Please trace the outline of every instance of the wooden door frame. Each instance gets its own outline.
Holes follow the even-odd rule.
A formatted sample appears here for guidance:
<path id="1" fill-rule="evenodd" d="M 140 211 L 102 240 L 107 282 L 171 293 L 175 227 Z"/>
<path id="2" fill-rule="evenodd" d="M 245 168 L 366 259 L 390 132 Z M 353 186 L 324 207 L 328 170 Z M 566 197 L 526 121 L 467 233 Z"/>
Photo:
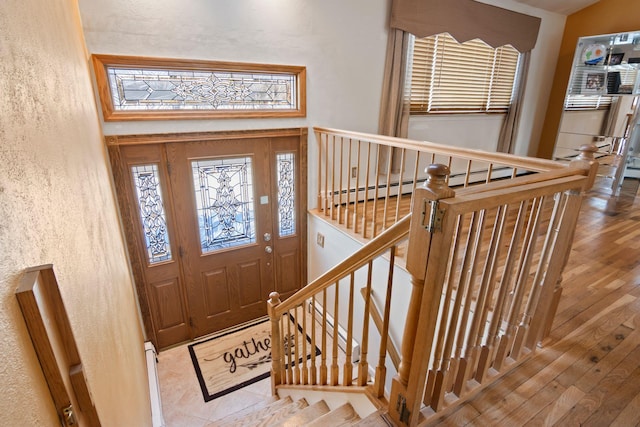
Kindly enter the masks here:
<path id="1" fill-rule="evenodd" d="M 125 188 L 130 185 L 129 176 L 121 168 L 122 162 L 121 147 L 131 145 L 180 143 L 204 141 L 217 141 L 252 138 L 298 137 L 299 141 L 300 161 L 300 182 L 301 186 L 299 206 L 301 222 L 300 236 L 301 270 L 301 282 L 304 286 L 307 282 L 307 145 L 308 128 L 279 128 L 272 129 L 176 133 L 156 134 L 139 134 L 106 136 L 105 139 L 115 186 L 115 190 L 124 236 L 128 236 L 125 240 L 137 295 L 138 302 L 146 339 L 151 341 L 158 349 L 158 343 L 150 309 L 149 297 L 146 290 L 142 265 L 147 260 L 141 259 L 138 249 L 140 237 L 136 227 L 132 220 L 137 217 L 137 213 L 132 211 L 135 201 L 131 200 Z"/>

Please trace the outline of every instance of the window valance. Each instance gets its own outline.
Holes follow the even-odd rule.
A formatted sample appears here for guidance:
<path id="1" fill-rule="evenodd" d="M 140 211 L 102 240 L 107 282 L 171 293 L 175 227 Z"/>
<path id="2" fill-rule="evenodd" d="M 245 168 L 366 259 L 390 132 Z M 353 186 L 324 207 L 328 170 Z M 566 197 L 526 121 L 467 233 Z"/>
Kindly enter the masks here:
<path id="1" fill-rule="evenodd" d="M 472 39 L 479 38 L 494 48 L 509 44 L 520 52 L 526 52 L 532 50 L 536 42 L 541 20 L 540 18 L 527 15 L 471 0 L 392 0 L 392 6 L 390 27 L 399 29 L 409 32 L 420 38 L 442 33 L 448 33 L 461 43 Z"/>

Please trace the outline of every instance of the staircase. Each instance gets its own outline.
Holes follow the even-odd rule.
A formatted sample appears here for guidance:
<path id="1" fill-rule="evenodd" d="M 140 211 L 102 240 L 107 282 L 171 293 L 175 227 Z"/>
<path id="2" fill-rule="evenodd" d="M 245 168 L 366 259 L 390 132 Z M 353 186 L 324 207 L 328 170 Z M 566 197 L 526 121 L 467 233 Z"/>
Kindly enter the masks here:
<path id="1" fill-rule="evenodd" d="M 266 402 L 259 407 L 253 407 L 228 416 L 207 426 L 209 427 L 226 426 L 252 427 L 281 426 L 285 427 L 310 426 L 316 427 L 327 426 L 337 427 L 342 426 L 359 426 L 386 427 L 395 425 L 381 412 L 375 412 L 362 420 L 352 406 L 348 402 L 332 410 L 323 399 L 310 405 L 305 399 L 293 400 L 288 396 L 270 403 Z"/>

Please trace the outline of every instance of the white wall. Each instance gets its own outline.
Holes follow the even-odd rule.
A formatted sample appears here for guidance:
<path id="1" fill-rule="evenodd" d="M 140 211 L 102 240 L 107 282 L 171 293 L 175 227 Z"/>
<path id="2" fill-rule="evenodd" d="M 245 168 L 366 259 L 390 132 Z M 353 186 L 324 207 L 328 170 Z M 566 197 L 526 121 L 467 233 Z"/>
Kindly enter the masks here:
<path id="1" fill-rule="evenodd" d="M 138 318 L 132 282 L 125 253 L 99 121 L 94 101 L 80 25 L 78 8 L 74 1 L 3 0 L 0 4 L 0 204 L 0 399 L 1 426 L 60 426 L 54 406 L 14 293 L 26 268 L 46 264 L 53 265 L 92 396 L 103 426 L 147 426 L 152 424 L 141 326 Z"/>
<path id="2" fill-rule="evenodd" d="M 90 53 L 230 61 L 307 66 L 307 118 L 294 119 L 246 119 L 124 122 L 103 124 L 106 135 L 136 133 L 249 129 L 308 126 L 334 127 L 366 132 L 377 132 L 377 127 L 387 35 L 388 0 L 333 0 L 311 1 L 287 0 L 195 0 L 187 2 L 180 0 L 79 0 L 87 47 Z M 312 132 L 309 138 L 309 189 L 316 189 L 316 162 L 310 157 L 316 154 L 315 138 Z M 314 191 L 309 191 L 309 204 L 314 207 L 316 199 Z"/>
<path id="3" fill-rule="evenodd" d="M 564 27 L 566 17 L 522 4 L 512 0 L 480 0 L 481 2 L 542 18 L 537 44 L 531 54 L 531 59 L 523 102 L 522 117 L 515 144 L 515 154 L 535 156 L 545 115 Z M 453 115 L 414 116 L 410 119 L 409 138 L 466 147 L 495 151 L 502 121 L 502 115 L 461 114 Z"/>

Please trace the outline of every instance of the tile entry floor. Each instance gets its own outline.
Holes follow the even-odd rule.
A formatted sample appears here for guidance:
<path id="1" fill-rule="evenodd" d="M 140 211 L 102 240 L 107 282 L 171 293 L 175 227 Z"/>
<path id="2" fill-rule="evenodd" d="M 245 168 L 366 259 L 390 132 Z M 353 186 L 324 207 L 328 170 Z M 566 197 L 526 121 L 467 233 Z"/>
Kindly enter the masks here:
<path id="1" fill-rule="evenodd" d="M 214 421 L 249 407 L 254 406 L 260 403 L 272 401 L 270 379 L 268 378 L 229 394 L 205 403 L 188 349 L 188 343 L 170 349 L 161 351 L 158 355 L 158 362 L 157 366 L 159 378 L 164 419 L 166 427 L 206 427 Z"/>

